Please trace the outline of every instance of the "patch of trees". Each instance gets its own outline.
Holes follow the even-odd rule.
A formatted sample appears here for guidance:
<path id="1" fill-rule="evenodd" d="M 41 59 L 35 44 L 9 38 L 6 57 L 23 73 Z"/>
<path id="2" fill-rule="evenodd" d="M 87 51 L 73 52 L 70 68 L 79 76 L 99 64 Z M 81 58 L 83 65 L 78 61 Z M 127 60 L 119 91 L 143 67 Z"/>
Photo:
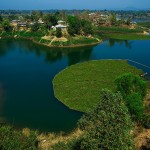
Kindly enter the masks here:
<path id="1" fill-rule="evenodd" d="M 4 125 L 0 125 L 0 149 L 3 150 L 11 150 L 16 149 L 21 150 L 30 149 L 35 150 L 39 149 L 37 147 L 38 142 L 36 138 L 37 138 L 37 133 L 33 131 L 26 132 L 24 135 L 22 131 L 17 131 L 13 128 L 9 126 Z"/>
<path id="2" fill-rule="evenodd" d="M 3 19 L 0 13 L 0 24 L 3 20 Z"/>
<path id="3" fill-rule="evenodd" d="M 127 17 L 129 18 L 127 19 L 126 20 L 124 16 L 121 16 L 121 18 L 117 20 L 117 17 L 115 13 L 112 13 L 110 16 L 109 20 L 111 25 L 114 26 L 126 25 L 130 26 L 128 25 L 131 25 L 132 19 L 131 17 Z"/>
<path id="4" fill-rule="evenodd" d="M 40 27 L 39 23 L 35 22 L 37 23 L 34 23 L 31 27 L 31 31 L 33 32 L 37 32 L 38 31 Z"/>
<path id="5" fill-rule="evenodd" d="M 43 15 L 43 20 L 48 29 L 52 28 L 51 27 L 51 26 L 55 26 L 56 25 L 59 18 L 58 18 L 57 14 L 55 15 L 56 14 L 52 15 L 54 14 L 47 14 Z"/>
<path id="6" fill-rule="evenodd" d="M 144 103 L 144 99 L 147 93 L 147 82 L 140 77 L 136 75 L 130 74 L 132 73 L 128 73 L 123 75 L 122 75 L 117 78 L 116 81 L 115 80 L 117 86 L 117 90 L 121 92 L 122 95 L 130 113 L 133 120 L 143 125 L 144 127 L 149 128 L 150 128 L 150 115 L 145 113 L 144 111 L 145 109 Z"/>
<path id="7" fill-rule="evenodd" d="M 56 37 L 58 38 L 62 37 L 62 33 L 61 28 L 56 28 Z"/>
<path id="8" fill-rule="evenodd" d="M 132 127 L 132 123 L 128 110 L 123 101 L 123 99 L 120 93 L 113 93 L 110 91 L 106 90 L 102 90 L 99 105 L 91 112 L 86 114 L 80 119 L 79 124 L 80 129 L 84 130 L 86 133 L 80 140 L 80 149 L 92 149 L 96 150 L 103 149 L 101 150 L 108 149 L 106 150 L 117 149 L 133 149 L 133 138 L 131 133 Z"/>
<path id="9" fill-rule="evenodd" d="M 135 148 L 133 138 L 132 132 L 133 128 L 133 122 L 139 123 L 145 127 L 150 129 L 150 118 L 149 114 L 144 113 L 145 108 L 143 100 L 146 95 L 147 89 L 147 82 L 140 77 L 136 75 L 130 73 L 126 73 L 116 78 L 115 82 L 116 84 L 116 92 L 114 93 L 106 89 L 102 90 L 98 105 L 91 112 L 84 114 L 78 123 L 78 127 L 85 133 L 82 136 L 69 142 L 66 144 L 61 142 L 56 145 L 56 149 L 62 148 L 66 149 L 91 150 L 109 150 L 124 149 L 128 149 L 132 150 Z"/>
<path id="10" fill-rule="evenodd" d="M 73 35 L 78 34 L 85 34 L 83 35 L 93 34 L 93 30 L 92 23 L 90 21 L 78 18 L 77 16 L 68 16 L 68 17 L 67 21 L 69 26 L 68 27 L 68 33 L 73 36 Z"/>
<path id="11" fill-rule="evenodd" d="M 11 26 L 9 21 L 8 20 L 4 20 L 2 23 L 2 25 L 3 29 L 7 32 L 11 32 L 13 30 L 12 26 Z"/>

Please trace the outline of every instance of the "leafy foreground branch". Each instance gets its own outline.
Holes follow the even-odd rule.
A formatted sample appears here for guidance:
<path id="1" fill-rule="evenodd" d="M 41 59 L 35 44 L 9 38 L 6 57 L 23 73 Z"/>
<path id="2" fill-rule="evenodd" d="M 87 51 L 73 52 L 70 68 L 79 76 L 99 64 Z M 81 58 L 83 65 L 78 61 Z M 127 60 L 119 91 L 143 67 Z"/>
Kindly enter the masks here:
<path id="1" fill-rule="evenodd" d="M 100 101 L 97 107 L 92 111 L 84 115 L 80 120 L 78 124 L 80 129 L 84 131 L 85 133 L 80 139 L 67 143 L 69 144 L 60 143 L 56 145 L 54 149 L 60 149 L 60 148 L 64 149 L 93 150 L 103 150 L 105 149 L 110 150 L 133 149 L 132 125 L 132 122 L 129 115 L 128 110 L 123 101 L 122 97 L 120 93 L 113 93 L 107 90 L 102 90 Z"/>
<path id="2" fill-rule="evenodd" d="M 15 129 L 9 126 L 1 125 L 0 128 L 0 150 L 36 150 L 37 148 L 38 143 L 37 138 L 37 132 L 33 131 L 29 131 L 28 129 L 24 130 L 24 132 L 15 130 Z"/>

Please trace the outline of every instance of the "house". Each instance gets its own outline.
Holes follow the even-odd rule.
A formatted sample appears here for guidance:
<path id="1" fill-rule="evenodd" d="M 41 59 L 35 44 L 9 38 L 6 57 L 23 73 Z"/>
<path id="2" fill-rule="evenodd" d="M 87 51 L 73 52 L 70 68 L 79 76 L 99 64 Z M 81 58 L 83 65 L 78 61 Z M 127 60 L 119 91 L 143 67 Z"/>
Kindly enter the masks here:
<path id="1" fill-rule="evenodd" d="M 66 22 L 61 20 L 60 19 L 57 23 L 59 24 L 56 25 L 51 27 L 52 29 L 56 31 L 57 28 L 61 28 L 62 31 L 66 31 L 67 27 Z"/>
<path id="2" fill-rule="evenodd" d="M 57 24 L 60 25 L 65 25 L 66 23 L 66 22 L 62 20 L 58 20 Z"/>
<path id="3" fill-rule="evenodd" d="M 27 22 L 20 22 L 16 25 L 19 27 L 27 27 Z"/>
<path id="4" fill-rule="evenodd" d="M 54 31 L 55 30 L 58 28 L 62 28 L 60 29 L 64 31 L 65 29 L 66 31 L 67 26 L 59 24 L 51 27 Z"/>
<path id="5" fill-rule="evenodd" d="M 20 21 L 21 20 L 12 20 L 11 23 L 12 26 L 16 27 L 17 25 Z"/>
<path id="6" fill-rule="evenodd" d="M 38 21 L 39 24 L 44 24 L 43 20 L 42 19 L 41 17 Z"/>

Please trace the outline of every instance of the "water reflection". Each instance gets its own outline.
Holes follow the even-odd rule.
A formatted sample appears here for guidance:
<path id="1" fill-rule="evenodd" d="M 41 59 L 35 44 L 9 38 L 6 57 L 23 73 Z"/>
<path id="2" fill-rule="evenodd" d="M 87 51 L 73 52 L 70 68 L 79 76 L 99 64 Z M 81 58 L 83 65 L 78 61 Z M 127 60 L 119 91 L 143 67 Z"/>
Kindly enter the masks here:
<path id="1" fill-rule="evenodd" d="M 93 46 L 89 47 L 65 48 L 51 48 L 35 44 L 31 41 L 22 40 L 16 39 L 0 39 L 0 82 L 2 82 L 1 86 L 1 96 L 3 101 L 0 101 L 0 115 L 6 118 L 9 123 L 13 123 L 17 127 L 27 127 L 35 129 L 41 129 L 44 131 L 68 131 L 73 129 L 78 119 L 80 118 L 81 114 L 68 109 L 55 98 L 53 92 L 53 88 L 52 81 L 55 75 L 60 71 L 70 65 L 80 62 L 89 60 L 110 59 L 130 59 L 141 63 L 150 66 L 149 57 L 150 53 L 149 49 L 150 45 L 150 41 L 130 41 L 112 40 L 106 41 L 94 47 Z M 133 65 L 141 69 L 150 74 L 149 70 L 134 63 Z M 129 49 L 132 48 L 132 51 Z"/>
<path id="2" fill-rule="evenodd" d="M 2 84 L 0 82 L 0 114 L 2 112 L 3 104 L 3 96 L 4 92 Z"/>
<path id="3" fill-rule="evenodd" d="M 127 40 L 121 40 L 113 39 L 109 39 L 109 46 L 113 47 L 115 44 L 124 45 L 125 45 L 126 48 L 131 49 L 132 49 L 132 42 Z"/>
<path id="4" fill-rule="evenodd" d="M 64 56 L 66 56 L 68 60 L 68 64 L 69 66 L 77 63 L 83 61 L 89 60 L 93 49 L 93 46 L 84 47 L 68 48 L 52 48 L 39 45 L 34 43 L 30 41 L 25 42 L 25 40 L 21 40 L 17 39 L 16 40 L 10 39 L 11 40 L 7 39 L 9 40 L 1 40 L 0 43 L 1 46 L 0 55 L 1 56 L 5 55 L 10 49 L 14 49 L 14 45 L 15 47 L 15 49 L 20 51 L 20 53 L 24 53 L 28 54 L 32 52 L 34 52 L 34 53 L 37 57 L 41 57 L 41 55 L 43 55 L 46 62 L 51 62 L 49 63 L 56 62 L 57 60 L 61 60 Z"/>

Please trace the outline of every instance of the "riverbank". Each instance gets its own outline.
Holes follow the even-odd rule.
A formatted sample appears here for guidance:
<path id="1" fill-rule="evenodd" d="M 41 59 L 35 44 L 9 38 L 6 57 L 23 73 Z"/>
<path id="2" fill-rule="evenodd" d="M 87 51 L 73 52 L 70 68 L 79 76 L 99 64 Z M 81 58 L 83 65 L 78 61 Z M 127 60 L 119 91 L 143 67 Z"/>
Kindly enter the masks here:
<path id="1" fill-rule="evenodd" d="M 83 36 L 67 37 L 68 38 L 64 37 L 58 38 L 54 36 L 44 36 L 43 34 L 39 33 L 34 33 L 23 31 L 19 31 L 21 32 L 4 32 L 0 34 L 0 37 L 1 39 L 6 38 L 23 39 L 31 40 L 35 43 L 41 45 L 49 47 L 63 48 L 76 47 L 81 47 L 85 46 L 96 45 L 102 42 L 102 40 L 101 38 L 97 36 L 98 37 L 87 36 L 89 37 Z"/>
<path id="2" fill-rule="evenodd" d="M 126 60 L 101 60 L 97 61 L 91 61 L 73 65 L 65 69 L 56 75 L 53 80 L 53 85 L 55 97 L 68 107 L 71 109 L 83 112 L 88 112 L 92 110 L 97 104 L 99 100 L 99 91 L 102 89 L 106 88 L 111 90 L 115 90 L 115 85 L 114 80 L 120 75 L 124 73 L 131 72 L 134 74 L 138 74 L 142 73 L 142 71 L 134 67 L 129 65 Z"/>
<path id="3" fill-rule="evenodd" d="M 138 34 L 132 33 L 125 33 L 127 34 L 121 33 L 109 33 L 111 34 L 107 33 L 109 34 L 102 34 L 102 38 L 106 39 L 110 39 L 125 40 L 150 40 L 150 35 L 146 35 L 143 33 L 144 34 L 140 33 L 136 33 Z"/>
<path id="4" fill-rule="evenodd" d="M 100 26 L 102 27 L 98 27 L 96 33 L 99 34 L 102 38 L 103 39 L 111 39 L 126 40 L 150 40 L 149 29 L 145 29 L 144 27 L 136 26 L 138 27 L 131 26 L 130 28 L 120 27 L 110 27 Z"/>

